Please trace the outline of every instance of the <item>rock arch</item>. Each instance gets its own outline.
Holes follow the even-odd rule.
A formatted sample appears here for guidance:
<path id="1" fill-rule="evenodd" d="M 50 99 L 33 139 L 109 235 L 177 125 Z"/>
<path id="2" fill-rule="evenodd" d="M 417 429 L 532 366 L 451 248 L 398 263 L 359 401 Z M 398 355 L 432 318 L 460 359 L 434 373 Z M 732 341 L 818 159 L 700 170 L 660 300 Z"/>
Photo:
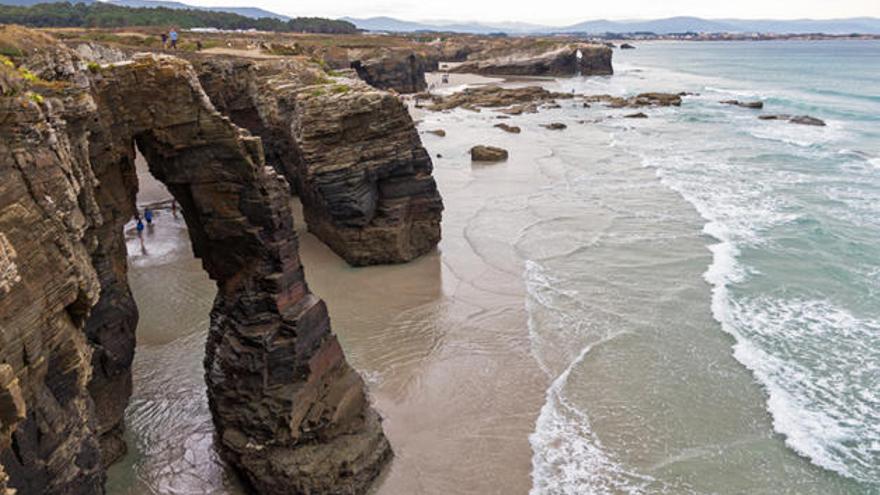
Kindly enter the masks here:
<path id="1" fill-rule="evenodd" d="M 6 178 L 0 186 L 0 229 L 11 248 L 28 253 L 15 266 L 19 281 L 0 302 L 0 364 L 0 398 L 0 462 L 7 467 L 11 487 L 22 487 L 24 493 L 100 493 L 104 466 L 97 449 L 100 436 L 106 462 L 118 454 L 121 413 L 130 391 L 129 371 L 137 316 L 126 281 L 121 227 L 135 208 L 134 143 L 144 152 L 152 172 L 180 202 L 196 255 L 219 288 L 212 311 L 205 361 L 209 401 L 222 452 L 261 493 L 362 493 L 391 454 L 377 415 L 369 405 L 362 379 L 347 363 L 330 325 L 325 304 L 308 290 L 300 261 L 285 179 L 265 165 L 261 143 L 214 110 L 189 63 L 171 57 L 147 56 L 102 68 L 41 103 L 30 103 L 1 126 L 0 157 L 14 157 L 13 166 L 1 165 L 0 172 Z M 44 291 L 40 284 L 54 268 L 58 290 Z M 28 216 L 41 230 L 40 240 L 20 227 Z M 16 315 L 29 297 L 40 302 L 34 311 Z M 26 341 L 47 344 L 29 351 Z"/>

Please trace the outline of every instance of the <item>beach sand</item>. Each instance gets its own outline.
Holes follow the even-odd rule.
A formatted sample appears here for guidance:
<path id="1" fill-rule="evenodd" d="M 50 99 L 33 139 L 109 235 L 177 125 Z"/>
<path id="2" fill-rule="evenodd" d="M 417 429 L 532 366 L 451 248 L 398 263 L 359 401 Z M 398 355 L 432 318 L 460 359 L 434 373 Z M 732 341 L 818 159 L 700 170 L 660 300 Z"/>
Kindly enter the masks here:
<path id="1" fill-rule="evenodd" d="M 526 493 L 530 487 L 531 453 L 529 439 L 549 381 L 531 357 L 521 267 L 503 255 L 493 260 L 489 250 L 494 232 L 508 236 L 518 225 L 475 226 L 475 213 L 498 199 L 528 191 L 541 173 L 528 164 L 528 153 L 502 167 L 519 169 L 500 183 L 488 169 L 472 168 L 464 146 L 453 139 L 441 143 L 463 150 L 455 160 L 437 160 L 436 176 L 445 200 L 443 241 L 435 252 L 403 265 L 351 268 L 305 229 L 297 200 L 295 214 L 307 279 L 312 290 L 327 302 L 333 324 L 350 362 L 367 380 L 374 404 L 385 419 L 384 426 L 396 456 L 373 491 L 379 494 Z M 153 226 L 144 235 L 146 253 L 142 252 L 131 223 L 127 228 L 131 270 L 129 278 L 140 312 L 137 355 L 133 370 L 135 391 L 127 415 L 129 456 L 110 470 L 109 493 L 240 493 L 240 489 L 213 449 L 212 427 L 204 393 L 202 359 L 209 311 L 216 289 L 193 257 L 182 218 L 160 208 Z M 151 177 L 141 161 L 139 205 L 167 199 L 167 191 Z"/>

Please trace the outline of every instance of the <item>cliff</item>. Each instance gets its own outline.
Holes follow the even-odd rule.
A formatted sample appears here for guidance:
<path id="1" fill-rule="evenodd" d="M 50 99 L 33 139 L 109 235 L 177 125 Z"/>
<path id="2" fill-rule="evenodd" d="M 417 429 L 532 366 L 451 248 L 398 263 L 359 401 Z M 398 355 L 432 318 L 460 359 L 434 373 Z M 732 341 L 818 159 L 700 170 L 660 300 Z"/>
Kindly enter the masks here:
<path id="1" fill-rule="evenodd" d="M 267 160 L 286 176 L 301 197 L 308 229 L 352 265 L 407 262 L 431 250 L 440 240 L 440 223 L 443 205 L 432 174 L 432 164 L 406 107 L 393 94 L 377 90 L 358 80 L 342 76 L 330 77 L 315 67 L 301 61 L 250 61 L 209 58 L 194 62 L 211 101 L 237 124 L 261 136 L 266 144 Z"/>
<path id="2" fill-rule="evenodd" d="M 147 55 L 119 64 L 88 67 L 71 51 L 36 33 L 5 27 L 0 35 L 29 56 L 0 63 L 0 294 L 0 480 L 0 493 L 11 487 L 27 494 L 101 494 L 106 464 L 121 452 L 122 413 L 130 391 L 136 310 L 126 280 L 122 224 L 132 216 L 137 185 L 134 165 L 135 143 L 144 154 L 152 172 L 180 202 L 195 254 L 218 287 L 206 346 L 205 371 L 210 406 L 222 453 L 260 493 L 363 493 L 391 453 L 377 414 L 369 405 L 362 379 L 347 363 L 331 328 L 325 304 L 310 292 L 301 266 L 285 178 L 265 165 L 261 140 L 236 126 L 212 106 L 190 64 L 177 58 Z"/>
<path id="3" fill-rule="evenodd" d="M 380 89 L 393 90 L 399 93 L 416 93 L 424 91 L 427 87 L 425 72 L 429 70 L 436 70 L 436 62 L 430 61 L 423 55 L 412 51 L 402 50 L 386 50 L 379 54 L 374 54 L 365 58 L 355 58 L 351 63 L 351 68 L 355 69 L 359 77 L 371 86 Z"/>
<path id="4" fill-rule="evenodd" d="M 487 52 L 486 58 L 465 62 L 451 69 L 450 72 L 490 75 L 566 77 L 580 75 L 584 76 L 613 74 L 612 59 L 612 49 L 604 45 L 582 44 L 569 44 L 546 49 L 533 47 L 525 48 L 515 46 L 509 51 L 502 53 Z"/>

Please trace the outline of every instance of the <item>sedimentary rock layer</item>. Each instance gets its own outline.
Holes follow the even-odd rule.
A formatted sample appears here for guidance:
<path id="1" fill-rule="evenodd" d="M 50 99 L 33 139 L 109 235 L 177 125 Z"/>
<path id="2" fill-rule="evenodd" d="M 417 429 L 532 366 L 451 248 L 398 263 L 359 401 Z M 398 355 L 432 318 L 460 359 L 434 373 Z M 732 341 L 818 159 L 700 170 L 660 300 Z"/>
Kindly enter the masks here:
<path id="1" fill-rule="evenodd" d="M 548 50 L 538 51 L 532 50 L 515 51 L 485 59 L 466 62 L 451 69 L 452 72 L 491 75 L 526 76 L 542 76 L 563 77 L 581 75 L 613 75 L 612 58 L 612 49 L 604 45 L 582 44 L 568 44 L 560 46 L 555 46 Z"/>
<path id="2" fill-rule="evenodd" d="M 380 89 L 388 89 L 403 93 L 415 93 L 423 91 L 427 88 L 425 72 L 430 69 L 437 69 L 422 55 L 413 51 L 399 50 L 387 50 L 378 55 L 374 54 L 367 58 L 353 60 L 350 65 L 357 73 L 359 77 L 373 87 Z"/>
<path id="3" fill-rule="evenodd" d="M 195 63 L 211 100 L 238 124 L 262 136 L 267 143 L 268 160 L 295 185 L 303 203 L 306 222 L 310 230 L 350 264 L 363 265 L 409 261 L 431 250 L 439 242 L 442 202 L 432 175 L 432 164 L 406 108 L 400 100 L 388 92 L 377 90 L 358 80 L 344 77 L 331 78 L 314 67 L 295 61 L 225 61 L 214 59 Z"/>
<path id="4" fill-rule="evenodd" d="M 130 386 L 129 370 L 136 314 L 126 282 L 121 226 L 134 208 L 134 142 L 144 152 L 152 172 L 180 202 L 195 252 L 217 286 L 205 361 L 209 400 L 222 452 L 260 493 L 363 493 L 391 452 L 376 413 L 370 408 L 362 379 L 348 365 L 330 326 L 325 304 L 308 290 L 299 256 L 285 179 L 265 164 L 260 140 L 239 129 L 212 107 L 189 63 L 175 58 L 147 56 L 129 62 L 88 70 L 71 52 L 28 32 L 15 37 L 35 36 L 41 44 L 33 58 L 2 63 L 0 111 L 0 367 L 0 489 L 17 488 L 19 493 L 74 494 L 102 493 L 105 463 L 101 456 L 102 436 L 107 461 L 120 451 L 114 438 Z M 28 72 L 19 64 L 32 64 L 37 74 Z"/>

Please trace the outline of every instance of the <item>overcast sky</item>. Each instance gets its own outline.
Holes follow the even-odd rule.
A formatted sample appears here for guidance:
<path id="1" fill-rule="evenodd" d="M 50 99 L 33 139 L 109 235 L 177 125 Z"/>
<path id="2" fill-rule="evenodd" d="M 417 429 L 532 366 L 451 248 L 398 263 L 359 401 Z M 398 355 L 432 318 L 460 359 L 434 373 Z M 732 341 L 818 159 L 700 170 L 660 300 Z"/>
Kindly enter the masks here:
<path id="1" fill-rule="evenodd" d="M 409 20 L 433 20 L 442 19 L 493 22 L 513 21 L 557 25 L 568 25 L 586 20 L 601 19 L 643 19 L 685 15 L 709 18 L 768 18 L 783 19 L 806 18 L 834 18 L 863 16 L 880 17 L 880 0 L 598 0 L 417 0 L 182 0 L 186 3 L 204 6 L 256 6 L 291 16 L 356 17 L 389 16 Z"/>

